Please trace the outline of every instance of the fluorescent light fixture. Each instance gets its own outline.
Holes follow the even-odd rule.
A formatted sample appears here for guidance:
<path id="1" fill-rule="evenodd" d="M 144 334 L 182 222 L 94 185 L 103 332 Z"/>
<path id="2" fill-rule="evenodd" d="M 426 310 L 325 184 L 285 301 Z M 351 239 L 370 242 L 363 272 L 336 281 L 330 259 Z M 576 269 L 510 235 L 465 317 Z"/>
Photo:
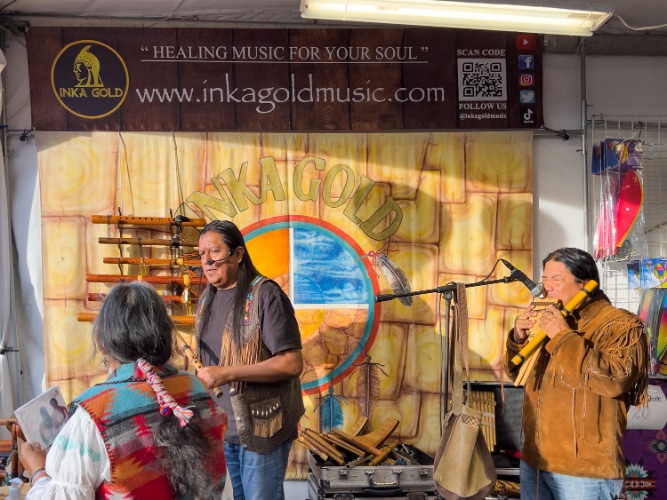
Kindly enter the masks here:
<path id="1" fill-rule="evenodd" d="M 565 1 L 533 0 L 513 0 L 512 4 L 506 3 L 496 0 L 487 0 L 483 3 L 459 1 L 431 0 L 301 0 L 301 16 L 306 19 L 340 21 L 365 22 L 470 29 L 475 29 L 578 36 L 590 36 L 612 16 L 614 8 L 597 4 L 579 4 L 578 8 L 573 8 L 574 2 Z"/>

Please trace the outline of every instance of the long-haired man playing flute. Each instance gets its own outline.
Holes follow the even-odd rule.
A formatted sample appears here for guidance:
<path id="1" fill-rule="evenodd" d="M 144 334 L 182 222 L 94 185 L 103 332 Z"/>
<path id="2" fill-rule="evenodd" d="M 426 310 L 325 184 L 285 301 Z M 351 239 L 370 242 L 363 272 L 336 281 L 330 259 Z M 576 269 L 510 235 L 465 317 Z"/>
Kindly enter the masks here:
<path id="1" fill-rule="evenodd" d="M 517 317 L 506 341 L 505 369 L 512 379 L 517 377 L 521 368 L 512 361 L 528 342 L 531 331 L 539 330 L 547 334 L 544 343 L 532 356 L 538 356 L 524 383 L 523 432 L 524 439 L 520 469 L 521 498 L 525 500 L 606 500 L 622 498 L 625 469 L 622 441 L 627 421 L 627 412 L 630 405 L 646 405 L 648 401 L 649 350 L 643 323 L 639 317 L 623 309 L 614 307 L 602 290 L 595 288 L 567 318 L 554 304 L 537 313 L 532 305 Z M 599 284 L 599 275 L 596 263 L 590 254 L 577 248 L 561 248 L 550 253 L 543 261 L 543 285 L 549 297 L 567 305 L 592 279 Z"/>

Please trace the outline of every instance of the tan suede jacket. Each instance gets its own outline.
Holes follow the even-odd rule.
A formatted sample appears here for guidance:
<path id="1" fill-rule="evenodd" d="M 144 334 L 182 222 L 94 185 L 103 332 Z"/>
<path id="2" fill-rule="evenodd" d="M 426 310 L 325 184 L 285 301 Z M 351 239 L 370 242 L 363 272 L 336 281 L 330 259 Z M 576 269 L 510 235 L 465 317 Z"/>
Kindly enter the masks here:
<path id="1" fill-rule="evenodd" d="M 536 355 L 540 356 L 525 385 L 523 417 L 523 443 L 522 459 L 530 465 L 541 470 L 575 476 L 605 479 L 625 478 L 625 464 L 621 440 L 626 428 L 628 406 L 647 404 L 649 358 L 648 345 L 641 319 L 628 311 L 613 307 L 601 291 L 567 319 L 572 329 L 561 332 L 548 341 Z M 513 331 L 510 331 L 506 344 L 505 368 L 511 378 L 515 380 L 518 370 L 510 361 L 522 347 L 513 341 Z"/>

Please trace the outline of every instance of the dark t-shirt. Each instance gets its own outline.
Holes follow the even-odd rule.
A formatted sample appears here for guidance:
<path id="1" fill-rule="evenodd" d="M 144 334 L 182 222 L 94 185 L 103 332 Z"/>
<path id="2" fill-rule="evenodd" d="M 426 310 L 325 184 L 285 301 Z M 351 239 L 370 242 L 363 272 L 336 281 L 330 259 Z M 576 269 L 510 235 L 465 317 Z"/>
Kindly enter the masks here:
<path id="1" fill-rule="evenodd" d="M 267 281 L 260 288 L 258 296 L 258 308 L 260 319 L 262 340 L 273 355 L 285 350 L 302 348 L 301 338 L 293 307 L 288 297 L 275 282 Z M 204 366 L 219 366 L 222 340 L 222 333 L 226 324 L 227 317 L 234 300 L 235 288 L 225 290 L 217 290 L 212 299 L 209 321 L 206 330 L 202 332 L 201 343 L 201 361 Z M 223 386 L 223 395 L 215 400 L 218 404 L 228 414 L 228 429 L 224 441 L 235 444 L 240 444 L 228 388 Z M 293 438 L 297 437 L 297 430 L 295 429 Z"/>

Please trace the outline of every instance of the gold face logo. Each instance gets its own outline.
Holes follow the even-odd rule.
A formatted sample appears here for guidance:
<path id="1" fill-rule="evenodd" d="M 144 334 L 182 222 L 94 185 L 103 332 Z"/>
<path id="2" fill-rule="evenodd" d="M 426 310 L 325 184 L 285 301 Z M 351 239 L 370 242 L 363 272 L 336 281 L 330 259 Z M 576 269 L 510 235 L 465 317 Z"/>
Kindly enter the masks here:
<path id="1" fill-rule="evenodd" d="M 111 47 L 101 42 L 90 40 L 81 40 L 69 44 L 60 51 L 53 63 L 51 73 L 51 84 L 56 97 L 63 107 L 76 116 L 92 119 L 108 116 L 121 106 L 127 95 L 129 84 L 129 77 L 126 65 L 120 55 Z"/>

